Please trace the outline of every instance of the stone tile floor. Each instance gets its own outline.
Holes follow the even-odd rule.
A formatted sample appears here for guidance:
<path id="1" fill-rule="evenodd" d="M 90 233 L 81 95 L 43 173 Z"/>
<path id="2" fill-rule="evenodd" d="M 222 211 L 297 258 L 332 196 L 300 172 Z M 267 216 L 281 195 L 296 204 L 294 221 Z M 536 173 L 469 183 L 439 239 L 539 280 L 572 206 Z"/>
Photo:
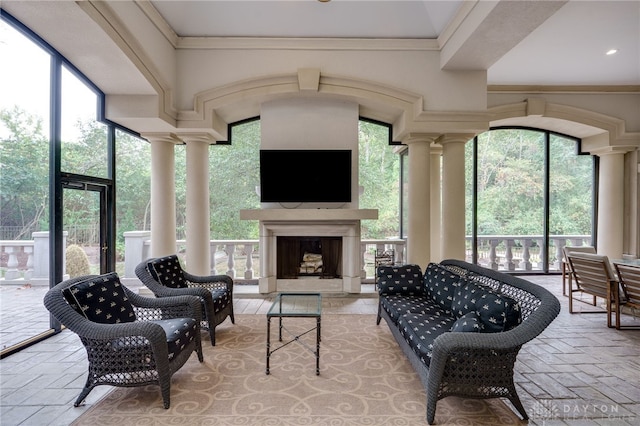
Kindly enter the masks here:
<path id="1" fill-rule="evenodd" d="M 527 279 L 544 286 L 557 295 L 562 305 L 562 311 L 557 319 L 535 340 L 523 346 L 516 365 L 516 382 L 521 399 L 530 416 L 529 425 L 640 425 L 640 330 L 619 331 L 607 328 L 605 314 L 568 314 L 567 297 L 561 295 L 561 278 L 557 276 L 532 276 Z M 62 332 L 0 361 L 0 424 L 4 426 L 21 425 L 67 425 L 95 404 L 113 388 L 100 385 L 90 393 L 83 407 L 74 408 L 73 403 L 83 386 L 86 375 L 86 354 L 76 335 L 68 331 Z M 377 301 L 371 285 L 365 285 L 361 296 L 323 297 L 323 314 L 376 314 Z M 15 298 L 11 299 L 4 288 L 0 295 L 4 310 L 10 299 L 10 306 L 0 318 L 3 332 L 8 331 L 10 324 L 27 324 L 31 314 L 24 308 L 43 295 L 36 295 L 37 291 L 13 289 Z M 236 314 L 266 314 L 273 298 L 258 295 L 254 286 L 235 286 L 234 307 Z M 640 325 L 640 318 L 624 315 L 624 323 Z M 220 333 L 231 323 L 227 321 L 220 327 Z M 47 328 L 48 320 L 38 326 Z"/>

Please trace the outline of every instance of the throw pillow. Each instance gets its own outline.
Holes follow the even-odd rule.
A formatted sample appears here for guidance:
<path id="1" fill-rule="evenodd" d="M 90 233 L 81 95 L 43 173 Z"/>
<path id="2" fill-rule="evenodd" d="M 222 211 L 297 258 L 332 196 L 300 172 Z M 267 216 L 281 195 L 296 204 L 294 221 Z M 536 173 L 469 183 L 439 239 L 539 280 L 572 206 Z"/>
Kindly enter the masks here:
<path id="1" fill-rule="evenodd" d="M 94 277 L 77 283 L 70 286 L 64 290 L 65 298 L 72 307 L 90 321 L 101 323 L 110 324 L 135 321 L 136 317 L 133 307 L 129 300 L 123 287 L 120 282 L 118 275 L 115 272 Z"/>
<path id="2" fill-rule="evenodd" d="M 451 328 L 451 332 L 481 332 L 482 328 L 482 325 L 478 316 L 476 312 L 469 312 L 455 321 Z"/>
<path id="3" fill-rule="evenodd" d="M 177 255 L 171 255 L 159 258 L 158 258 L 148 262 L 148 269 L 153 278 L 162 285 L 172 288 L 186 288 L 187 284 Z"/>
<path id="4" fill-rule="evenodd" d="M 487 332 L 498 332 L 507 331 L 518 325 L 521 321 L 520 308 L 519 304 L 513 299 L 504 295 L 496 293 L 488 289 L 476 302 L 476 310 L 481 322 L 484 326 L 482 331 Z"/>
<path id="5" fill-rule="evenodd" d="M 444 267 L 435 263 L 430 263 L 427 267 L 424 277 L 424 286 L 426 291 L 431 297 L 434 302 L 447 313 L 451 313 L 452 309 L 454 294 L 459 285 L 464 285 L 466 281 L 460 276 L 456 274 Z"/>

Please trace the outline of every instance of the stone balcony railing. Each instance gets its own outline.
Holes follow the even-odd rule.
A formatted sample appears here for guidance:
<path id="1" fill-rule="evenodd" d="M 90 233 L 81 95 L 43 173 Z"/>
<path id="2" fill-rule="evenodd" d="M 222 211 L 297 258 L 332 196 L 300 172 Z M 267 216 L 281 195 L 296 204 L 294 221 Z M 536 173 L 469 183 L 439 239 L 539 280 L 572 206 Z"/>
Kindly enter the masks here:
<path id="1" fill-rule="evenodd" d="M 540 235 L 514 236 L 493 235 L 477 237 L 477 264 L 496 270 L 516 272 L 529 272 L 542 271 L 545 254 L 541 250 L 544 238 Z M 9 284 L 22 284 L 28 282 L 35 285 L 48 285 L 49 255 L 48 232 L 35 232 L 32 240 L 0 240 L 0 253 L 8 259 L 0 283 Z M 259 264 L 260 251 L 258 240 L 211 240 L 211 274 L 227 274 L 239 282 L 255 281 L 260 277 Z M 363 282 L 372 282 L 374 277 L 374 252 L 378 251 L 394 249 L 396 263 L 402 263 L 406 258 L 406 241 L 401 239 L 382 239 L 380 240 L 361 240 L 360 252 L 361 276 Z M 150 256 L 150 231 L 133 231 L 125 233 L 125 250 L 123 279 L 135 279 L 134 269 L 138 263 Z M 565 245 L 578 246 L 591 245 L 591 237 L 584 235 L 563 235 L 550 237 L 549 271 L 560 271 L 560 261 L 562 257 L 562 250 Z M 185 256 L 185 240 L 177 240 L 176 251 L 181 256 Z M 467 236 L 467 261 L 472 261 L 472 238 Z"/>
<path id="2" fill-rule="evenodd" d="M 17 284 L 48 285 L 49 246 L 47 232 L 34 233 L 34 240 L 20 240 L 0 241 L 0 251 L 7 259 L 4 275 L 0 280 L 0 284 Z M 259 240 L 211 240 L 211 274 L 227 274 L 239 282 L 255 281 L 260 277 L 259 264 Z M 361 277 L 364 282 L 373 282 L 373 264 L 375 251 L 394 250 L 396 263 L 402 263 L 405 258 L 406 242 L 400 239 L 384 239 L 382 240 L 362 240 L 360 249 L 361 261 Z M 135 267 L 143 260 L 150 257 L 150 231 L 133 231 L 125 233 L 125 247 L 123 279 L 135 279 Z M 176 251 L 181 257 L 186 255 L 186 240 L 176 240 Z"/>

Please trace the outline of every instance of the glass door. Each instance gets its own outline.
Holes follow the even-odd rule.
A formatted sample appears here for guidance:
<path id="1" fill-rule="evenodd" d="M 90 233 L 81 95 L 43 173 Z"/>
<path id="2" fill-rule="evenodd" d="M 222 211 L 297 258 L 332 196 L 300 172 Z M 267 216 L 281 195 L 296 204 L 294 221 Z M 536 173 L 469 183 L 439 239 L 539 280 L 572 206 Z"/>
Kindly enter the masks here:
<path id="1" fill-rule="evenodd" d="M 105 201 L 105 188 L 95 185 L 83 184 L 79 185 L 68 181 L 63 187 L 63 225 L 65 242 L 64 247 L 64 279 L 85 275 L 106 273 L 107 269 L 107 260 L 105 255 L 107 251 L 105 227 L 102 220 Z"/>

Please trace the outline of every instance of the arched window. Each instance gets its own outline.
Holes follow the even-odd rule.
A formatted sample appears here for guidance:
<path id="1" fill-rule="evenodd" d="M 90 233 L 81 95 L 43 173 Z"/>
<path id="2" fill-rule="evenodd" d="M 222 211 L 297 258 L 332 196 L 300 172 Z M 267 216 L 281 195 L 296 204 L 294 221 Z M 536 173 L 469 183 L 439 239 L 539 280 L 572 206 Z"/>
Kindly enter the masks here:
<path id="1" fill-rule="evenodd" d="M 478 136 L 466 145 L 466 214 L 467 260 L 493 269 L 516 272 L 556 272 L 560 270 L 562 248 L 566 245 L 572 246 L 593 245 L 595 241 L 595 179 L 596 157 L 580 153 L 580 139 L 548 131 L 529 128 L 510 127 L 493 129 Z"/>

